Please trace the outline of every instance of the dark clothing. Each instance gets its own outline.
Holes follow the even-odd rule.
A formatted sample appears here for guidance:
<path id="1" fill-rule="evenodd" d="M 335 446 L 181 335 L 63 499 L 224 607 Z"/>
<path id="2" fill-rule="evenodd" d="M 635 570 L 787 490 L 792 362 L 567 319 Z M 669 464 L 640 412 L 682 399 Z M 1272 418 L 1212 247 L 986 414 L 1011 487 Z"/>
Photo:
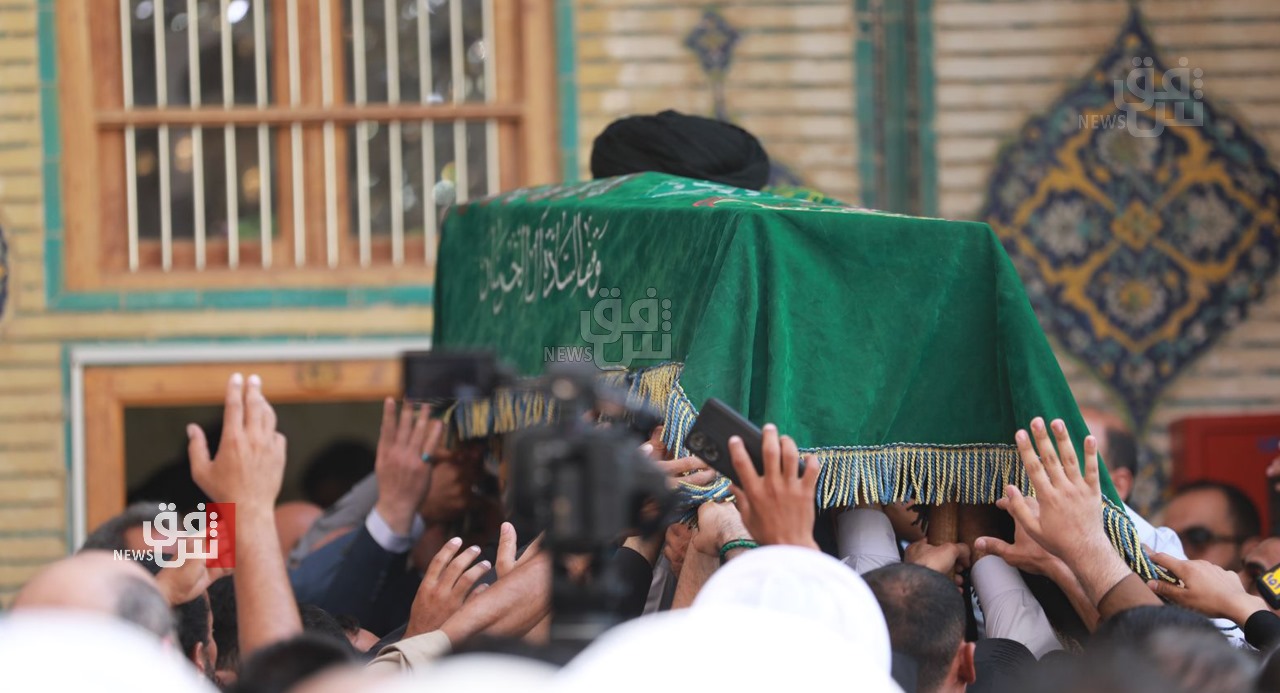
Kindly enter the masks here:
<path id="1" fill-rule="evenodd" d="M 1243 625 L 1243 631 L 1247 642 L 1261 652 L 1266 653 L 1280 644 L 1280 617 L 1271 611 L 1259 610 L 1250 616 Z"/>
<path id="2" fill-rule="evenodd" d="M 742 128 L 727 122 L 667 110 L 655 115 L 633 116 L 614 121 L 594 140 L 591 157 L 591 172 L 596 179 L 652 171 L 719 183 L 758 191 L 766 185 L 770 171 L 769 159 L 758 139 Z"/>
<path id="3" fill-rule="evenodd" d="M 355 530 L 308 555 L 297 568 L 290 572 L 291 583 L 300 602 L 313 604 L 336 616 L 351 616 L 358 620 L 362 627 L 376 634 L 385 634 L 405 621 L 422 577 L 408 563 L 409 553 L 390 553 L 379 545 L 363 525 Z"/>
<path id="4" fill-rule="evenodd" d="M 642 615 L 653 579 L 653 566 L 637 552 L 627 547 L 622 547 L 613 557 L 614 565 L 613 570 L 626 587 L 624 597 L 619 607 L 619 612 L 623 620 L 628 620 Z"/>

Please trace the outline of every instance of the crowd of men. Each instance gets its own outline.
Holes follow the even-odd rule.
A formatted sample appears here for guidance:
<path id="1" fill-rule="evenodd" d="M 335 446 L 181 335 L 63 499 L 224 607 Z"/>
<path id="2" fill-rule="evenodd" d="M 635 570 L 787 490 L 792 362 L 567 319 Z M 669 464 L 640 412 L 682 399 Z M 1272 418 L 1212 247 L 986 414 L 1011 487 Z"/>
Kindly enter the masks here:
<path id="1" fill-rule="evenodd" d="M 278 503 L 287 447 L 257 375 L 228 381 L 224 423 L 213 454 L 201 427 L 189 426 L 190 475 L 211 501 L 235 504 L 233 570 L 207 560 L 145 560 L 158 502 L 139 502 L 94 530 L 77 554 L 49 565 L 25 584 L 0 622 L 0 666 L 14 690 L 175 691 L 290 691 L 577 690 L 812 685 L 859 691 L 1128 691 L 1280 691 L 1280 619 L 1257 593 L 1256 577 L 1280 562 L 1280 538 L 1263 538 L 1257 510 L 1239 489 L 1202 481 L 1179 490 L 1165 508 L 1161 528 L 1131 512 L 1144 544 L 1178 582 L 1142 580 L 1112 545 L 1101 520 L 1099 445 L 1106 444 L 1120 493 L 1128 493 L 1133 441 L 1119 426 L 1097 423 L 1095 437 L 1037 417 L 1014 440 L 1036 493 L 1030 498 L 1011 485 L 997 505 L 1013 522 L 1014 532 L 931 545 L 921 532 L 916 507 L 868 504 L 831 513 L 816 510 L 817 460 L 802 458 L 793 439 L 765 425 L 761 474 L 738 439 L 733 439 L 734 500 L 700 504 L 695 516 L 646 535 L 620 536 L 608 559 L 622 592 L 612 604 L 616 625 L 569 648 L 556 637 L 551 551 L 504 519 L 500 499 L 506 470 L 486 463 L 486 445 L 453 437 L 425 408 L 386 402 L 374 471 L 325 509 Z M 670 480 L 707 484 L 716 474 L 696 458 L 674 458 L 656 434 L 641 448 Z"/>
<path id="2" fill-rule="evenodd" d="M 918 506 L 872 503 L 820 513 L 815 505 L 819 461 L 801 456 L 794 441 L 771 425 L 764 426 L 760 472 L 738 439 L 729 441 L 738 483 L 729 498 L 666 517 L 654 532 L 624 532 L 606 551 L 605 566 L 543 546 L 542 528 L 509 523 L 502 500 L 509 466 L 488 440 L 460 440 L 425 408 L 386 402 L 372 474 L 350 479 L 361 460 L 336 450 L 309 503 L 279 503 L 287 446 L 258 376 L 233 375 L 228 382 L 223 423 L 215 435 L 189 425 L 188 460 L 144 486 L 138 501 L 94 530 L 74 555 L 47 566 L 24 585 L 0 621 L 0 666 L 6 690 L 290 693 L 435 691 L 768 690 L 1084 693 L 1192 693 L 1280 691 L 1280 619 L 1258 592 L 1259 578 L 1280 563 L 1280 537 L 1264 537 L 1257 509 L 1240 489 L 1204 481 L 1176 490 L 1157 527 L 1126 507 L 1144 548 L 1175 579 L 1144 581 L 1123 559 L 1103 526 L 1099 452 L 1122 499 L 1132 490 L 1137 454 L 1134 438 L 1114 416 L 1090 415 L 1089 435 L 1037 417 L 1015 439 L 1035 497 L 1009 485 L 996 508 L 970 509 L 981 519 L 954 542 L 928 542 Z M 760 190 L 769 176 L 768 156 L 753 136 L 731 124 L 670 112 L 616 121 L 596 141 L 591 164 L 596 177 L 655 170 Z M 223 551 L 233 545 L 235 561 L 203 558 L 209 546 L 153 546 L 159 505 L 191 513 L 201 502 L 234 504 L 234 520 L 223 517 Z M 664 449 L 660 426 L 641 447 L 671 485 L 706 486 L 717 477 L 701 460 Z M 555 605 L 575 604 L 575 592 L 609 597 L 592 606 L 607 617 L 584 635 Z M 188 475 L 198 489 L 178 489 L 160 482 Z M 1280 478 L 1280 457 L 1267 472 Z"/>

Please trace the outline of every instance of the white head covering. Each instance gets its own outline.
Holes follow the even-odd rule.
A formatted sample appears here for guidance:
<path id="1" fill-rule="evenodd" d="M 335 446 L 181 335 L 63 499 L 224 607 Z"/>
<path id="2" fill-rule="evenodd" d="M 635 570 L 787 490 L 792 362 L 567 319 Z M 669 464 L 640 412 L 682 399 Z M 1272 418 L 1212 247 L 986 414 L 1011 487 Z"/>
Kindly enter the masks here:
<path id="1" fill-rule="evenodd" d="M 696 610 L 716 606 L 743 606 L 791 615 L 828 630 L 886 673 L 891 671 L 891 645 L 887 626 L 874 594 L 856 572 L 836 559 L 819 551 L 797 547 L 777 545 L 758 548 L 743 553 L 715 572 L 696 597 L 692 608 Z"/>
<path id="2" fill-rule="evenodd" d="M 31 609 L 12 613 L 0 619 L 0 668 L 9 690 L 92 691 L 99 693 L 216 693 L 216 689 L 171 647 L 164 647 L 155 636 L 133 625 L 113 618 L 82 612 Z"/>
<path id="3" fill-rule="evenodd" d="M 902 693 L 885 668 L 825 626 L 794 616 L 764 609 L 718 605 L 658 613 L 630 621 L 608 631 L 559 672 L 554 690 L 564 693 L 630 692 L 651 693 L 659 680 L 679 690 L 765 690 L 784 685 L 791 691 L 826 690 L 835 682 L 844 681 L 865 693 Z"/>

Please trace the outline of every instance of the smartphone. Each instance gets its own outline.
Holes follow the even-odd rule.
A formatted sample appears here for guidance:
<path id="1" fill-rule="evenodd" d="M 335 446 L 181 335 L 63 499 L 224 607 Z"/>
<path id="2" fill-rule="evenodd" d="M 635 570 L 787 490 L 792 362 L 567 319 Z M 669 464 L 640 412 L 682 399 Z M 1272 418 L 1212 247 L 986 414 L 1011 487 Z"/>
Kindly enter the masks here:
<path id="1" fill-rule="evenodd" d="M 407 401 L 422 402 L 490 396 L 495 388 L 504 383 L 504 371 L 492 352 L 451 352 L 417 351 L 404 353 L 402 357 L 403 395 Z"/>
<path id="2" fill-rule="evenodd" d="M 735 484 L 740 486 L 740 480 L 732 465 L 728 441 L 734 434 L 740 437 L 757 473 L 764 474 L 761 430 L 738 412 L 716 398 L 711 398 L 706 401 L 685 440 L 685 448 Z M 802 459 L 799 464 L 800 475 L 804 473 L 804 463 Z"/>

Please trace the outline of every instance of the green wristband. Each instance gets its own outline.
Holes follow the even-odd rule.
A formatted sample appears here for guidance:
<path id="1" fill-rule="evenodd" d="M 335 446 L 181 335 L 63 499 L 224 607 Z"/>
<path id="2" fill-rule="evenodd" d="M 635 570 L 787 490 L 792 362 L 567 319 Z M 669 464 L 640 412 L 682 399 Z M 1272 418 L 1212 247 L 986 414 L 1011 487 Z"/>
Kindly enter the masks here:
<path id="1" fill-rule="evenodd" d="M 751 549 L 758 548 L 759 544 L 751 539 L 742 538 L 727 542 L 719 549 L 719 556 L 722 563 L 726 561 L 728 552 L 737 549 Z"/>

